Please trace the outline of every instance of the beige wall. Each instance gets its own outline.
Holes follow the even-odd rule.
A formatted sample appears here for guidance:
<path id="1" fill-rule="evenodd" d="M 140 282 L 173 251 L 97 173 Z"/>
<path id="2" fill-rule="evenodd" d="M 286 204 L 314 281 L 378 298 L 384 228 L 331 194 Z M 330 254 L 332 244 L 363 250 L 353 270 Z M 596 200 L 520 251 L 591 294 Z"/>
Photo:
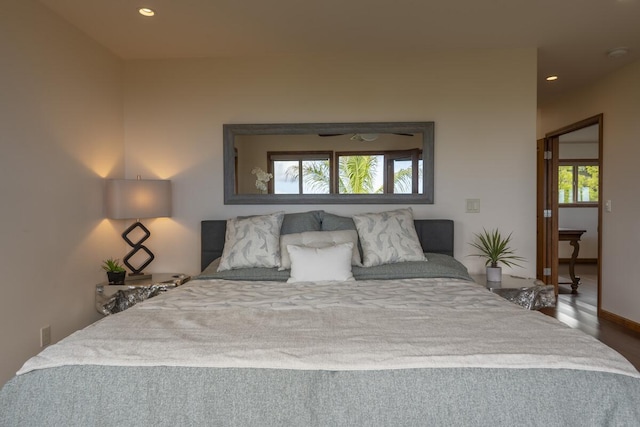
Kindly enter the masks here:
<path id="1" fill-rule="evenodd" d="M 536 53 L 534 49 L 442 52 L 418 55 L 385 55 L 157 60 L 127 61 L 126 66 L 125 98 L 126 176 L 160 177 L 172 179 L 174 184 L 174 216 L 169 221 L 152 223 L 155 242 L 149 244 L 157 257 L 152 267 L 157 271 L 175 270 L 196 273 L 199 268 L 199 224 L 202 219 L 223 219 L 237 215 L 269 212 L 277 210 L 300 211 L 316 208 L 343 214 L 391 209 L 389 205 L 241 206 L 223 205 L 222 125 L 226 123 L 286 123 L 384 121 L 435 121 L 435 205 L 413 205 L 417 218 L 453 218 L 456 222 L 456 256 L 474 271 L 483 271 L 483 260 L 465 256 L 471 252 L 467 242 L 483 227 L 499 227 L 506 232 L 514 231 L 514 248 L 530 262 L 514 273 L 533 276 L 535 272 L 535 209 Z M 481 213 L 465 214 L 465 201 L 468 197 L 481 199 Z"/>
<path id="2" fill-rule="evenodd" d="M 65 24 L 36 2 L 29 0 L 3 2 L 0 15 L 0 143 L 0 193 L 2 197 L 0 212 L 0 268 L 2 272 L 0 306 L 0 385 L 9 379 L 27 358 L 38 353 L 40 328 L 50 324 L 54 342 L 99 318 L 94 306 L 94 284 L 105 279 L 99 267 L 101 259 L 121 253 L 122 246 L 114 225 L 102 219 L 102 177 L 123 174 L 122 66 L 120 61 L 73 28 Z"/>
<path id="3" fill-rule="evenodd" d="M 640 171 L 637 164 L 640 157 L 640 127 L 638 123 L 640 116 L 640 60 L 612 74 L 593 85 L 550 105 L 541 106 L 539 113 L 539 138 L 546 133 L 594 115 L 603 113 L 603 163 L 602 168 L 603 186 L 601 194 L 602 200 L 612 200 L 612 212 L 603 212 L 602 225 L 602 309 L 636 322 L 640 322 L 640 281 L 634 267 L 640 263 L 640 200 L 637 196 Z"/>

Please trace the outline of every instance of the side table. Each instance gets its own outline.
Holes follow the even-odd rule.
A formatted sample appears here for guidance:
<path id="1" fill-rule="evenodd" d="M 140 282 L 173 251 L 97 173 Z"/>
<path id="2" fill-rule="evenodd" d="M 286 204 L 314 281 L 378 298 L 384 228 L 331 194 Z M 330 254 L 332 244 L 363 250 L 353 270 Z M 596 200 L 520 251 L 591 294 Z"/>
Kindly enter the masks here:
<path id="1" fill-rule="evenodd" d="M 139 280 L 125 280 L 125 285 L 110 285 L 107 281 L 96 285 L 95 304 L 98 312 L 105 315 L 113 314 L 124 310 L 144 300 L 181 285 L 189 281 L 192 277 L 186 274 L 174 273 L 154 273 L 150 278 Z"/>
<path id="2" fill-rule="evenodd" d="M 555 307 L 556 301 L 555 290 L 553 285 L 546 285 L 542 282 L 538 280 L 530 278 L 524 278 L 515 276 L 503 275 L 501 282 L 487 282 L 485 275 L 472 275 L 473 280 L 480 285 L 484 286 L 490 291 L 499 295 L 504 298 L 525 308 L 531 310 L 536 310 L 547 307 Z"/>
<path id="3" fill-rule="evenodd" d="M 587 231 L 583 229 L 575 229 L 559 228 L 558 232 L 559 234 L 558 241 L 569 241 L 571 246 L 574 248 L 569 263 L 569 271 L 571 282 L 572 294 L 577 294 L 577 290 L 580 284 L 580 277 L 575 275 L 575 265 L 579 252 L 580 247 L 579 242 L 582 235 Z"/>

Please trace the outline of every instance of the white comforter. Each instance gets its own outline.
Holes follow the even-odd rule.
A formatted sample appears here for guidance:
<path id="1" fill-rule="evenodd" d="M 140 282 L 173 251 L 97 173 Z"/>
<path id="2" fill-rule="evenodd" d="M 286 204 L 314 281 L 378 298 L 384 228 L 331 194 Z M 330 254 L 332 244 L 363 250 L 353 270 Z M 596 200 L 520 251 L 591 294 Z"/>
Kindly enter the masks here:
<path id="1" fill-rule="evenodd" d="M 72 335 L 26 362 L 18 374 L 37 369 L 67 365 L 164 366 L 269 368 L 311 370 L 362 370 L 463 367 L 492 368 L 562 368 L 603 371 L 640 377 L 634 367 L 617 353 L 590 336 L 570 328 L 543 314 L 525 310 L 470 282 L 448 279 L 406 279 L 402 280 L 291 284 L 276 282 L 249 282 L 214 280 L 195 281 L 131 308 L 125 312 L 104 319 Z"/>

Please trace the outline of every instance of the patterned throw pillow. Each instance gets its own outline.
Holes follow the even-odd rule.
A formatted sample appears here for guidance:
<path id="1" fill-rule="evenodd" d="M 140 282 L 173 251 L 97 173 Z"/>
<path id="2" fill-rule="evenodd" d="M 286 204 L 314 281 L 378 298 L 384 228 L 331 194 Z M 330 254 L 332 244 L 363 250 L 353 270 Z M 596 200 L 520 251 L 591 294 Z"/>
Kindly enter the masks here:
<path id="1" fill-rule="evenodd" d="M 356 215 L 352 216 L 359 235 L 363 251 L 363 265 L 367 267 L 407 261 L 426 261 L 423 251 L 416 232 L 411 207 L 387 212 Z"/>
<path id="2" fill-rule="evenodd" d="M 234 269 L 252 267 L 264 267 L 271 268 L 280 266 L 280 247 L 279 243 L 280 231 L 284 215 L 283 211 L 273 214 L 231 219 L 227 220 L 224 249 L 217 272 Z"/>

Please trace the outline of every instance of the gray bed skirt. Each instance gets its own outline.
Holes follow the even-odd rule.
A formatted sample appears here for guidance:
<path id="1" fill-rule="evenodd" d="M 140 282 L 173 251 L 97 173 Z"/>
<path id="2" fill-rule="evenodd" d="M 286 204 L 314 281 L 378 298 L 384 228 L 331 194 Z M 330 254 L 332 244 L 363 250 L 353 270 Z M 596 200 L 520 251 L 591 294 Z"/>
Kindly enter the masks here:
<path id="1" fill-rule="evenodd" d="M 372 371 L 310 371 L 255 369 L 218 369 L 163 367 L 70 366 L 36 371 L 15 377 L 4 386 L 0 395 L 0 426 L 341 426 L 578 426 L 630 426 L 640 424 L 640 380 L 622 375 L 561 369 L 419 369 Z"/>

